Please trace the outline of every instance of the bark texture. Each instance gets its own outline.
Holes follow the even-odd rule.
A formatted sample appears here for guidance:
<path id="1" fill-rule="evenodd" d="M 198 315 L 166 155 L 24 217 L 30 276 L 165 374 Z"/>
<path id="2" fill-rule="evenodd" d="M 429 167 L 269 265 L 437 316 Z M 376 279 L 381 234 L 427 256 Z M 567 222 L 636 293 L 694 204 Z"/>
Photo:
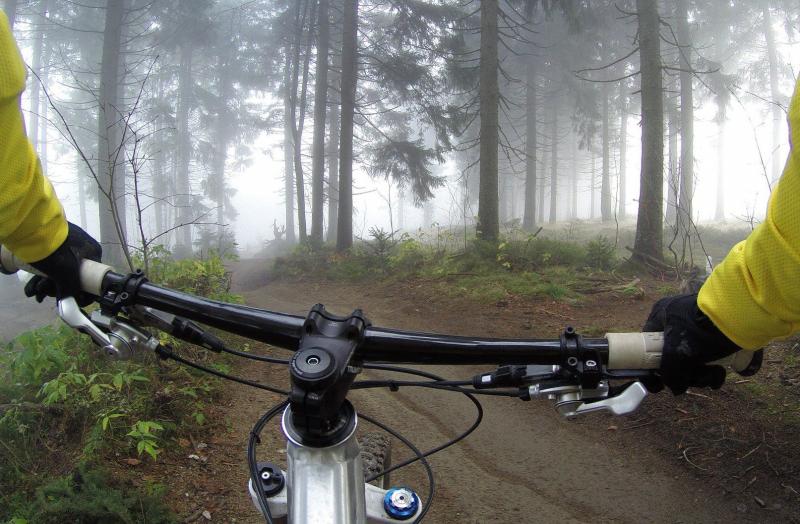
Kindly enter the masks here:
<path id="1" fill-rule="evenodd" d="M 319 0 L 317 47 L 314 112 L 314 125 L 312 149 L 312 210 L 311 243 L 316 246 L 322 246 L 323 239 L 325 143 L 325 128 L 327 108 L 328 73 L 329 35 L 329 7 L 328 0 Z"/>
<path id="2" fill-rule="evenodd" d="M 499 133 L 498 110 L 499 93 L 498 78 L 498 0 L 482 0 L 481 8 L 480 86 L 479 90 L 480 106 L 480 168 L 478 226 L 477 232 L 480 239 L 494 242 L 499 239 L 498 151 Z"/>
<path id="3" fill-rule="evenodd" d="M 642 156 L 640 180 L 639 206 L 634 247 L 639 256 L 649 256 L 659 260 L 663 258 L 663 127 L 662 72 L 660 49 L 659 16 L 656 2 L 649 0 L 637 0 L 638 24 L 639 29 L 642 111 Z"/>
<path id="4" fill-rule="evenodd" d="M 106 14 L 101 65 L 101 77 L 98 119 L 98 203 L 100 230 L 100 242 L 103 248 L 104 261 L 115 267 L 123 268 L 125 263 L 123 246 L 126 242 L 125 207 L 125 183 L 122 162 L 124 161 L 122 135 L 119 124 L 120 65 L 122 30 L 125 4 L 125 0 L 108 0 L 105 11 Z"/>
<path id="5" fill-rule="evenodd" d="M 357 81 L 358 50 L 357 45 L 358 15 L 358 0 L 345 0 L 343 8 L 343 33 L 341 95 L 342 101 L 341 111 L 339 205 L 337 237 L 337 251 L 344 251 L 352 247 L 352 227 L 353 205 L 352 193 L 353 171 L 353 122 Z"/>

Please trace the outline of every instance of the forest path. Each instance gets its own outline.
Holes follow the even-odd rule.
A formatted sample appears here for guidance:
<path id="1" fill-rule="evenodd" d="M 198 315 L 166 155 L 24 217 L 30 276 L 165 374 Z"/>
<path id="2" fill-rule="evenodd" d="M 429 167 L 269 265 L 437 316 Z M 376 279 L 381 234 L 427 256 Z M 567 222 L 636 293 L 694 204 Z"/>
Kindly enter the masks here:
<path id="1" fill-rule="evenodd" d="M 37 303 L 34 299 L 24 296 L 24 285 L 17 279 L 16 275 L 9 276 L 0 274 L 0 343 L 9 341 L 22 332 L 49 324 L 57 324 L 57 319 L 54 299 L 48 299 L 41 303 Z"/>
<path id="2" fill-rule="evenodd" d="M 687 465 L 680 450 L 665 451 L 647 416 L 649 398 L 639 413 L 626 417 L 592 416 L 572 423 L 561 418 L 547 401 L 522 402 L 514 399 L 481 398 L 486 413 L 483 423 L 468 439 L 430 458 L 436 477 L 436 497 L 426 522 L 448 523 L 525 522 L 746 522 L 787 521 L 777 513 L 749 509 L 740 498 L 699 476 Z M 302 315 L 317 301 L 340 315 L 361 307 L 375 325 L 402 329 L 485 336 L 554 337 L 565 322 L 635 329 L 646 316 L 650 302 L 620 297 L 597 298 L 570 307 L 557 302 L 476 304 L 436 295 L 425 284 L 361 285 L 351 283 L 266 281 L 263 262 L 243 261 L 234 265 L 234 291 L 243 295 L 248 305 Z M 209 463 L 203 466 L 208 478 L 206 493 L 213 496 L 214 521 L 263 523 L 254 510 L 245 489 L 247 474 L 244 451 L 249 430 L 260 415 L 279 400 L 277 396 L 233 384 L 225 386 L 217 416 L 225 420 L 226 433 L 212 441 Z M 390 424 L 425 450 L 450 439 L 474 421 L 475 406 L 455 393 L 404 390 L 394 393 L 384 390 L 357 391 L 350 396 L 357 408 Z M 252 379 L 286 387 L 288 375 L 284 369 L 244 364 L 235 371 Z M 286 453 L 275 423 L 264 437 L 258 458 L 282 463 Z M 421 467 L 414 466 L 394 475 L 392 484 L 409 483 L 424 497 L 427 489 Z M 438 366 L 427 369 L 450 378 L 467 378 L 486 369 Z M 394 462 L 409 455 L 398 442 L 393 449 Z"/>

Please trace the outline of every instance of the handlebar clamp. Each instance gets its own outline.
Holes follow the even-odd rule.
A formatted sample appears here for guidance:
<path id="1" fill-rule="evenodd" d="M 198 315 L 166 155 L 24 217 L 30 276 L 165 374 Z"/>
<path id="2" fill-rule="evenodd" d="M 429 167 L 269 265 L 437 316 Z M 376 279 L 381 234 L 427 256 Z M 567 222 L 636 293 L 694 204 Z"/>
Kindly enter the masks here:
<path id="1" fill-rule="evenodd" d="M 130 273 L 119 281 L 110 284 L 104 295 L 98 301 L 103 311 L 114 315 L 118 314 L 123 308 L 134 305 L 140 286 L 148 281 L 144 273 L 140 268 L 134 272 Z"/>
<path id="2" fill-rule="evenodd" d="M 567 326 L 560 336 L 561 348 L 563 356 L 562 369 L 575 373 L 580 379 L 582 387 L 586 389 L 593 389 L 597 388 L 602 378 L 602 362 L 600 352 L 596 349 L 584 347 L 583 337 L 577 333 L 572 326 Z"/>

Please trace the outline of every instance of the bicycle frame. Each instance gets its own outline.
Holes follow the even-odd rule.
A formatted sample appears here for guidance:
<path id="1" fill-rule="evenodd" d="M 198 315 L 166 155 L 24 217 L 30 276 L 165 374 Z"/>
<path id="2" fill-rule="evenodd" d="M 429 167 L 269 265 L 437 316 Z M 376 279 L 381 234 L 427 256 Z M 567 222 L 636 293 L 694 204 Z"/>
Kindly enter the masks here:
<path id="1" fill-rule="evenodd" d="M 389 516 L 384 507 L 384 499 L 388 491 L 364 482 L 362 461 L 359 447 L 355 434 L 357 420 L 353 423 L 352 431 L 338 443 L 322 448 L 302 444 L 292 437 L 291 420 L 288 406 L 282 415 L 282 429 L 287 441 L 287 451 L 288 467 L 285 473 L 286 483 L 278 493 L 269 497 L 268 502 L 273 521 L 290 523 L 323 522 L 333 524 L 368 523 L 396 523 L 402 521 Z M 247 485 L 253 504 L 259 509 L 259 504 L 252 479 Z M 403 521 L 411 521 L 421 513 L 422 507 L 418 505 L 417 510 Z"/>

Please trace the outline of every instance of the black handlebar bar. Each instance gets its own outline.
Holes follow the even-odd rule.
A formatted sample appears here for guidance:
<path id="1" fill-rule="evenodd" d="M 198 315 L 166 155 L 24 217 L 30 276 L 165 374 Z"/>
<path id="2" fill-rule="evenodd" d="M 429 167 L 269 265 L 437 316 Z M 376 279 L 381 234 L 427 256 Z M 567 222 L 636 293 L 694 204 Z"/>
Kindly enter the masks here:
<path id="1" fill-rule="evenodd" d="M 564 356 L 560 340 L 522 339 L 515 340 L 443 335 L 368 327 L 356 355 L 358 360 L 366 362 L 433 364 L 560 364 Z M 146 282 L 130 284 L 130 277 L 111 272 L 105 275 L 103 289 L 120 289 L 135 297 L 135 303 L 175 314 L 235 334 L 294 351 L 298 349 L 305 319 L 298 316 L 273 312 L 247 306 L 220 302 L 168 289 Z M 608 343 L 606 339 L 583 339 L 583 347 L 598 351 L 605 364 L 608 358 Z"/>

